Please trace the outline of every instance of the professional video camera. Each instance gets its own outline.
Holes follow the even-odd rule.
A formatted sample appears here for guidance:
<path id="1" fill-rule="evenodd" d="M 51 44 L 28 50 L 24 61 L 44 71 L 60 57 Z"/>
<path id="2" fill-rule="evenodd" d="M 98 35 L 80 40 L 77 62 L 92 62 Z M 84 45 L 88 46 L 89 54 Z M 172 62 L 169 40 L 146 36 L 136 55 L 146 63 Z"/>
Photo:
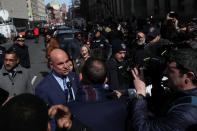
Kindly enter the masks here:
<path id="1" fill-rule="evenodd" d="M 166 65 L 169 57 L 169 53 L 172 49 L 173 50 L 181 48 L 185 48 L 189 47 L 189 45 L 188 43 L 184 43 L 174 44 L 170 43 L 170 44 L 163 45 L 157 50 L 161 50 L 160 51 L 159 55 L 152 56 L 148 56 L 144 58 L 142 63 L 140 65 L 135 63 L 133 59 L 127 59 L 124 63 L 123 67 L 122 68 L 122 74 L 126 76 L 129 73 L 124 73 L 127 72 L 131 72 L 131 69 L 135 67 L 136 67 L 141 71 L 139 72 L 143 73 L 144 79 L 147 85 L 153 84 L 154 83 L 158 83 L 158 84 L 162 82 L 162 79 L 164 75 L 164 70 L 166 69 Z"/>
<path id="2" fill-rule="evenodd" d="M 164 75 L 163 74 L 164 71 L 166 67 L 166 59 L 163 55 L 163 57 L 153 57 L 155 58 L 148 57 L 144 59 L 144 63 L 140 65 L 138 65 L 135 63 L 134 63 L 132 59 L 129 59 L 124 62 L 124 65 L 120 66 L 121 68 L 121 75 L 128 79 L 133 79 L 131 73 L 131 69 L 134 69 L 132 68 L 137 67 L 140 73 L 144 76 L 144 80 L 147 86 L 150 85 L 154 85 L 154 87 L 162 87 L 163 83 L 162 79 Z M 132 99 L 136 94 L 136 90 L 134 89 L 125 89 L 127 90 L 122 90 L 120 91 L 121 93 L 122 94 L 130 99 Z"/>
<path id="3" fill-rule="evenodd" d="M 144 79 L 147 85 L 149 85 L 156 82 L 156 81 L 160 81 L 163 75 L 163 71 L 165 70 L 166 66 L 166 58 L 167 60 L 166 56 L 163 56 L 159 57 L 147 57 L 143 60 L 143 64 L 139 65 L 135 64 L 132 59 L 130 59 L 126 60 L 125 64 L 124 65 L 124 71 L 122 71 L 122 74 L 126 76 L 128 73 L 125 72 L 131 72 L 131 69 L 135 67 L 137 67 L 139 69 L 140 73 L 142 73 L 144 77 Z"/>

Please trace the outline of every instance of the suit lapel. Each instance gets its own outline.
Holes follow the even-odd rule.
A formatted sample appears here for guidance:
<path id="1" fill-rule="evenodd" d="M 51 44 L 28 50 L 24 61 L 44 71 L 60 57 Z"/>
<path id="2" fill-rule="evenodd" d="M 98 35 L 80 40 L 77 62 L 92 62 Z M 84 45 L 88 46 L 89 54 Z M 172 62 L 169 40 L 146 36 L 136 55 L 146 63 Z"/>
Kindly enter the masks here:
<path id="1" fill-rule="evenodd" d="M 60 97 L 63 97 L 66 100 L 66 97 L 65 97 L 64 91 L 61 88 L 59 84 L 52 74 L 50 75 L 50 78 L 49 80 L 51 85 L 52 84 L 51 87 L 53 87 L 54 88 L 53 91 L 54 91 L 54 93 L 57 93 Z M 54 87 L 55 87 L 55 88 Z"/>

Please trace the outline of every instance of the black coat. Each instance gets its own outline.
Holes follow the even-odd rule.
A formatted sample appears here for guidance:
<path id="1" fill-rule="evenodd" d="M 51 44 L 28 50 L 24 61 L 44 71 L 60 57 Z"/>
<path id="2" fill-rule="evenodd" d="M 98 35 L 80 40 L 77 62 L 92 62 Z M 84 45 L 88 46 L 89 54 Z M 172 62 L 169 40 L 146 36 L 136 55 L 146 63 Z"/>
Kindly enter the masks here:
<path id="1" fill-rule="evenodd" d="M 104 85 L 91 85 L 87 86 L 82 86 L 82 88 L 79 88 L 76 98 L 76 101 L 69 103 L 68 102 L 68 106 L 74 116 L 84 124 L 89 127 L 94 131 L 125 131 L 125 123 L 127 114 L 126 105 L 124 101 L 116 100 L 112 100 L 108 97 L 110 92 L 108 90 L 104 89 L 103 88 Z"/>
<path id="2" fill-rule="evenodd" d="M 108 83 L 111 89 L 118 90 L 122 90 L 126 89 L 131 88 L 133 87 L 132 80 L 133 82 L 130 72 L 126 70 L 127 66 L 127 63 L 121 62 L 123 63 L 117 62 L 115 58 L 111 58 L 111 59 L 107 61 L 107 73 Z"/>

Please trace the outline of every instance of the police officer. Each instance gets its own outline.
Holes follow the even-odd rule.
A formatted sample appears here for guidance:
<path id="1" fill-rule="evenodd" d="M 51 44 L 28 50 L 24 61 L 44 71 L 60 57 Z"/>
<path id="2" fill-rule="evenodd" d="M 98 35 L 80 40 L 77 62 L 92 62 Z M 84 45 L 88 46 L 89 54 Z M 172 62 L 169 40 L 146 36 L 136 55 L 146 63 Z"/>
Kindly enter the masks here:
<path id="1" fill-rule="evenodd" d="M 29 46 L 25 45 L 25 38 L 21 35 L 19 35 L 16 39 L 16 41 L 13 46 L 9 47 L 14 49 L 17 54 L 17 56 L 18 56 L 20 60 L 20 64 L 21 66 L 26 68 L 30 68 L 30 59 L 29 54 L 28 47 Z"/>
<path id="2" fill-rule="evenodd" d="M 93 55 L 96 57 L 98 57 L 102 59 L 107 60 L 107 59 L 109 56 L 110 48 L 111 48 L 109 43 L 107 39 L 103 36 L 100 30 L 96 30 L 95 33 L 94 37 L 92 41 L 92 43 L 90 47 L 91 50 Z"/>
<path id="3" fill-rule="evenodd" d="M 126 54 L 126 47 L 125 43 L 121 40 L 119 39 L 117 39 L 112 41 L 112 57 L 107 61 L 108 75 L 107 77 L 109 86 L 112 89 L 118 90 L 122 90 L 130 88 L 132 84 L 132 80 L 129 74 L 128 73 L 126 66 L 127 66 L 125 58 Z"/>

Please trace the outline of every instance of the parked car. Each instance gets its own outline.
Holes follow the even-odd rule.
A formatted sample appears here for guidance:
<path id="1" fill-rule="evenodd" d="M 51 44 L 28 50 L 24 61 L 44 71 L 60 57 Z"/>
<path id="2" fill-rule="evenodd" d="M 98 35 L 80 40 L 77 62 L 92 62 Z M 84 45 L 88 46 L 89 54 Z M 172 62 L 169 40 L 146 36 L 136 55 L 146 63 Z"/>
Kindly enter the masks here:
<path id="1" fill-rule="evenodd" d="M 25 34 L 26 39 L 33 39 L 34 37 L 33 29 L 28 29 Z"/>
<path id="2" fill-rule="evenodd" d="M 15 26 L 11 24 L 0 24 L 0 33 L 4 35 L 4 37 L 8 38 L 12 38 L 11 39 L 17 36 L 18 34 L 18 33 Z"/>
<path id="3" fill-rule="evenodd" d="M 67 52 L 68 52 L 71 57 L 72 53 L 69 51 L 69 47 L 76 42 L 74 42 L 75 33 L 79 32 L 81 31 L 74 29 L 70 29 L 72 30 L 59 30 L 55 35 L 55 36 L 57 39 L 60 45 L 60 49 L 61 48 Z"/>
<path id="4" fill-rule="evenodd" d="M 65 31 L 69 31 L 68 32 L 72 30 L 72 28 L 67 26 L 63 26 L 65 25 L 61 26 L 63 25 L 59 26 L 56 26 L 56 29 L 54 33 L 54 36 L 56 36 L 56 35 L 61 33 Z"/>

